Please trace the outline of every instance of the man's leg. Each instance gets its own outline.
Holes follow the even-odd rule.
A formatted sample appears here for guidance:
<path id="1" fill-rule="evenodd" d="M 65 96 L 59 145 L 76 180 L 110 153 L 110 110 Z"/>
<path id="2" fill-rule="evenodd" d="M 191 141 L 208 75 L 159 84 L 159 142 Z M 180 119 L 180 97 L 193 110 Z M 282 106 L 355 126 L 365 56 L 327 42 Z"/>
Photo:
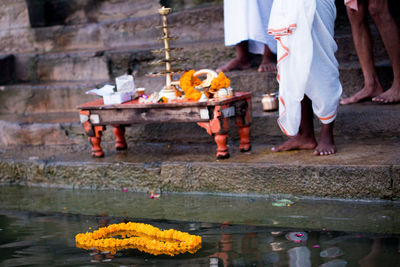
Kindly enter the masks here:
<path id="1" fill-rule="evenodd" d="M 388 4 L 388 0 L 369 0 L 368 8 L 371 15 L 378 29 L 384 44 L 387 52 L 392 64 L 394 78 L 393 83 L 390 89 L 383 93 L 373 98 L 373 101 L 381 102 L 385 103 L 396 102 L 400 102 L 400 37 L 399 30 L 394 20 L 389 11 Z"/>
<path id="2" fill-rule="evenodd" d="M 236 52 L 236 57 L 228 62 L 227 64 L 221 67 L 217 68 L 216 72 L 225 72 L 237 69 L 241 70 L 250 68 L 251 66 L 251 62 L 250 55 L 248 49 L 248 41 L 244 41 L 234 46 L 236 47 L 235 48 Z"/>
<path id="3" fill-rule="evenodd" d="M 262 61 L 258 69 L 258 72 L 273 72 L 277 70 L 276 63 L 277 65 L 276 55 L 273 53 L 272 52 L 268 46 L 269 45 L 265 45 L 264 52 L 262 59 Z"/>
<path id="4" fill-rule="evenodd" d="M 313 113 L 312 109 L 311 100 L 305 95 L 301 103 L 301 120 L 298 134 L 290 139 L 284 143 L 278 146 L 271 149 L 274 152 L 287 151 L 291 150 L 304 149 L 314 149 L 317 145 L 314 132 L 313 123 Z"/>
<path id="5" fill-rule="evenodd" d="M 352 30 L 354 44 L 361 66 L 364 78 L 364 87 L 351 97 L 343 99 L 339 102 L 342 104 L 350 104 L 358 102 L 364 99 L 371 98 L 379 95 L 384 91 L 380 84 L 374 65 L 372 50 L 371 34 L 369 28 L 367 20 L 367 0 L 359 0 L 358 11 L 347 8 L 347 12 L 350 22 Z"/>

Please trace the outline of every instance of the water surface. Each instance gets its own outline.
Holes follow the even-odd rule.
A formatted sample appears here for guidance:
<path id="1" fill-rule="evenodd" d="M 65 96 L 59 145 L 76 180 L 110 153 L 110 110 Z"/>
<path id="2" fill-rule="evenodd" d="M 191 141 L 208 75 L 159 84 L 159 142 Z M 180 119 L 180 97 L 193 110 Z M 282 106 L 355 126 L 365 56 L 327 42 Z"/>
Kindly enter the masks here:
<path id="1" fill-rule="evenodd" d="M 105 215 L 89 216 L 60 213 L 43 213 L 0 210 L 0 266 L 90 266 L 94 264 L 101 266 L 303 266 L 399 266 L 400 258 L 400 236 L 396 235 L 332 231 L 325 229 L 318 231 L 303 229 L 274 228 L 270 227 L 249 225 L 235 225 L 228 221 L 220 224 L 199 222 L 186 222 L 162 220 L 147 220 L 130 218 L 112 217 Z M 74 237 L 77 233 L 91 231 L 112 223 L 119 223 L 123 221 L 131 221 L 149 223 L 161 229 L 174 229 L 201 236 L 203 240 L 202 247 L 195 254 L 186 253 L 172 257 L 167 255 L 154 256 L 134 249 L 122 250 L 113 255 L 95 250 L 86 250 L 75 247 Z"/>

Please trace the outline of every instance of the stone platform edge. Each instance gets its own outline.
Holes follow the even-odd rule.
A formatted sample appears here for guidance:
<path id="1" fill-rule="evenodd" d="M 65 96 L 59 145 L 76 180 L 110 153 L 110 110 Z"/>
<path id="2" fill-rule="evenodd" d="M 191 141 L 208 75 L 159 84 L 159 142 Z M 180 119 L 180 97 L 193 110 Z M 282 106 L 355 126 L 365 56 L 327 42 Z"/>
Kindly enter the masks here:
<path id="1" fill-rule="evenodd" d="M 398 200 L 400 196 L 400 165 L 344 165 L 291 165 L 259 163 L 185 162 L 133 163 L 77 162 L 62 162 L 35 160 L 19 160 L 1 159 L 0 164 L 0 185 L 15 185 L 75 189 L 108 190 L 120 190 L 125 188 L 132 192 L 148 192 L 152 190 L 172 193 L 177 192 L 239 195 L 286 195 L 300 197 L 306 197 L 373 200 L 374 199 Z"/>

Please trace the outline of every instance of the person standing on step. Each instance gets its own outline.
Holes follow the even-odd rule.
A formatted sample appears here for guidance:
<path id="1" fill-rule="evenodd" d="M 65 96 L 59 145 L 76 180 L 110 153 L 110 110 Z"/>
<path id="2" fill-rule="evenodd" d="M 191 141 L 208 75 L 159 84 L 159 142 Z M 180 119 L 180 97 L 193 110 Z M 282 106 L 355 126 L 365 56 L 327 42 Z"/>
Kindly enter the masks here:
<path id="1" fill-rule="evenodd" d="M 250 53 L 263 55 L 261 63 L 257 70 L 260 72 L 271 72 L 276 71 L 276 40 L 267 34 L 268 22 L 271 8 L 273 0 L 224 0 L 224 20 L 225 42 L 225 46 L 235 46 L 236 56 L 225 65 L 217 68 L 217 72 L 225 72 L 233 70 L 243 70 L 251 67 L 251 58 Z"/>
<path id="2" fill-rule="evenodd" d="M 333 128 L 342 91 L 342 87 L 339 78 L 338 63 L 334 55 L 338 47 L 334 39 L 334 23 L 336 16 L 335 0 L 280 0 L 273 3 L 268 32 L 278 40 L 278 61 L 277 65 L 278 71 L 277 77 L 279 82 L 279 114 L 278 123 L 282 131 L 291 138 L 282 144 L 272 148 L 273 152 L 301 149 L 313 149 L 315 155 L 329 155 L 336 152 L 333 135 Z M 319 142 L 315 138 L 313 119 L 313 113 L 318 117 L 322 124 Z"/>
<path id="3" fill-rule="evenodd" d="M 390 13 L 388 5 L 388 0 L 346 0 L 347 4 L 347 12 L 352 29 L 354 45 L 360 62 L 364 78 L 364 87 L 359 91 L 350 97 L 341 99 L 340 104 L 350 104 L 359 102 L 366 99 L 372 99 L 372 101 L 383 103 L 391 103 L 400 102 L 400 37 L 399 30 L 396 23 Z M 381 86 L 374 64 L 372 49 L 372 41 L 370 29 L 368 23 L 367 14 L 368 10 L 373 19 L 381 36 L 388 55 L 391 61 L 393 70 L 393 82 L 391 88 L 386 91 Z M 352 2 L 352 6 L 348 5 Z"/>

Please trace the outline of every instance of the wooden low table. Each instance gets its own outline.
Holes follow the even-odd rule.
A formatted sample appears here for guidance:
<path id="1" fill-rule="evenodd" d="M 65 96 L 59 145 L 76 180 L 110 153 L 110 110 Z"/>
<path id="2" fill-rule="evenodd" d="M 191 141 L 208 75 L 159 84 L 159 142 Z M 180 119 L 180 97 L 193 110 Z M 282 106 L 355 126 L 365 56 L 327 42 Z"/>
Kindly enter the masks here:
<path id="1" fill-rule="evenodd" d="M 116 138 L 115 148 L 118 150 L 124 150 L 128 148 L 125 140 L 125 127 L 135 124 L 140 124 L 178 122 L 194 122 L 206 129 L 207 133 L 213 136 L 217 146 L 216 158 L 221 159 L 228 158 L 229 154 L 227 143 L 229 125 L 228 120 L 231 116 L 235 118 L 235 124 L 237 125 L 240 138 L 239 151 L 246 152 L 251 149 L 249 134 L 251 119 L 251 93 L 247 92 L 238 92 L 234 96 L 221 100 L 212 100 L 204 102 L 197 102 L 186 100 L 179 100 L 166 103 L 159 103 L 143 104 L 139 103 L 137 99 L 121 104 L 105 106 L 102 99 L 83 104 L 77 107 L 80 111 L 80 119 L 92 147 L 92 156 L 97 157 L 103 157 L 104 153 L 100 145 L 101 141 L 102 132 L 106 129 L 106 125 L 111 125 Z"/>

